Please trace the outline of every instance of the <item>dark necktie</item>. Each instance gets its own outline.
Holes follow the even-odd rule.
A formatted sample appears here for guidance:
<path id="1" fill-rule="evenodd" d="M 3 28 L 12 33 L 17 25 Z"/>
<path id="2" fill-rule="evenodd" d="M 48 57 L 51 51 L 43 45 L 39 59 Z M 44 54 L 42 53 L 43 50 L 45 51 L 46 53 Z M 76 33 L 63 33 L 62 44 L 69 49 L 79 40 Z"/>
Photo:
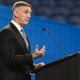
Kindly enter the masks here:
<path id="1" fill-rule="evenodd" d="M 27 49 L 28 47 L 28 43 L 27 39 L 26 34 L 23 29 L 19 30 L 21 31 L 23 37 L 26 44 Z"/>

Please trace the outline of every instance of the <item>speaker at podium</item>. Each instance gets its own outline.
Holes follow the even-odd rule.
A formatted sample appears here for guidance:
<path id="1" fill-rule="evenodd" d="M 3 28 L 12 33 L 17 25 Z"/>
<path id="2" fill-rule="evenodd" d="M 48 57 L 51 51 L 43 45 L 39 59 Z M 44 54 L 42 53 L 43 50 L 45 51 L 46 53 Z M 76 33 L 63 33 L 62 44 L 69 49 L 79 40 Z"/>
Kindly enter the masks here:
<path id="1" fill-rule="evenodd" d="M 35 75 L 36 79 L 37 80 L 80 80 L 80 53 L 79 52 L 68 56 L 64 58 L 53 62 L 48 64 L 43 67 L 32 71 L 32 73 L 35 73 L 36 77 Z"/>

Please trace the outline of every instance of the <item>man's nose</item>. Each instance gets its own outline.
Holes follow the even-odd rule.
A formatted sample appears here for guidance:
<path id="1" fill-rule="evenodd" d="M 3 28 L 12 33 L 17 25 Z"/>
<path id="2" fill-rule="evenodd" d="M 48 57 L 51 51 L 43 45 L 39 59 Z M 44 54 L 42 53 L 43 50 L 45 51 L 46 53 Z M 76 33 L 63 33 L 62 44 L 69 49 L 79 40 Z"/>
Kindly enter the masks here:
<path id="1" fill-rule="evenodd" d="M 31 16 L 31 14 L 29 13 L 27 15 L 29 19 Z"/>

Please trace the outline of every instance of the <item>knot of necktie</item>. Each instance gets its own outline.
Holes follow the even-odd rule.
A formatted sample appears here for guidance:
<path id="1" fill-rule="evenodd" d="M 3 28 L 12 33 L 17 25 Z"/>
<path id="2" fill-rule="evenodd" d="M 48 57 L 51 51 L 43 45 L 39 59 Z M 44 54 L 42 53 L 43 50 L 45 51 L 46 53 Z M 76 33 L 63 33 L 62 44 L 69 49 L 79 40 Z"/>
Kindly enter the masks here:
<path id="1" fill-rule="evenodd" d="M 28 47 L 28 43 L 25 31 L 23 29 L 19 30 L 21 31 L 23 37 L 27 47 Z"/>
<path id="2" fill-rule="evenodd" d="M 24 30 L 22 29 L 20 30 L 24 38 L 26 39 L 26 34 Z"/>

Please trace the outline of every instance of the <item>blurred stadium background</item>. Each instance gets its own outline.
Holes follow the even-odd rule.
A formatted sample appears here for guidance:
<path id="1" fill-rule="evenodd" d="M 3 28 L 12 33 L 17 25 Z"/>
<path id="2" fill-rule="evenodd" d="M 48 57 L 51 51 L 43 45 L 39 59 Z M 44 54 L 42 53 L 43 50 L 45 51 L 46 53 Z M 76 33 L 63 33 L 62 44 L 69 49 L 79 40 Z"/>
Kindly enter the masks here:
<path id="1" fill-rule="evenodd" d="M 30 27 L 24 28 L 26 32 L 27 33 L 31 44 L 31 49 L 33 53 L 33 51 L 35 46 L 37 43 L 40 47 L 38 48 L 41 48 L 45 43 L 46 47 L 46 54 L 44 55 L 45 56 L 39 59 L 33 61 L 36 63 L 37 63 L 41 61 L 43 61 L 47 64 L 54 61 L 66 56 L 68 56 L 70 54 L 75 54 L 75 53 L 80 51 L 80 0 L 22 0 L 32 4 L 32 16 L 29 24 L 28 26 Z M 0 29 L 2 28 L 10 22 L 12 18 L 12 12 L 11 8 L 14 3 L 15 2 L 20 0 L 0 0 Z M 55 36 L 60 42 L 60 44 L 63 48 L 65 52 L 65 54 L 63 54 L 63 53 L 56 44 L 54 40 L 52 40 L 49 34 L 41 30 L 42 27 L 43 29 L 43 27 L 47 28 L 52 34 L 55 34 Z"/>
<path id="2" fill-rule="evenodd" d="M 32 4 L 33 8 L 33 15 L 35 15 L 43 17 L 48 18 L 52 20 L 54 19 L 54 20 L 67 23 L 72 24 L 80 25 L 80 0 L 33 0 L 35 1 L 31 0 L 24 0 L 22 1 L 26 1 Z M 19 1 L 17 0 L 0 0 L 0 4 L 3 5 L 8 6 L 12 6 L 14 2 Z"/>

